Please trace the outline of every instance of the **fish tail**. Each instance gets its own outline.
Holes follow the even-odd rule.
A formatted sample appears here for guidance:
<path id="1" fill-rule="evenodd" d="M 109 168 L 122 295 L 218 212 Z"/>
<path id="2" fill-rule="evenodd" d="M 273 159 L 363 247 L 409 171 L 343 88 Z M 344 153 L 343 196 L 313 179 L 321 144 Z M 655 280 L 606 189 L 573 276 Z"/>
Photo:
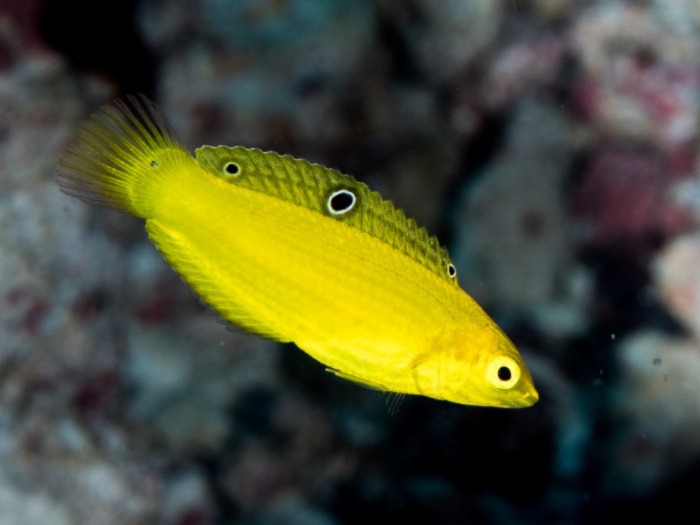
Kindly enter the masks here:
<path id="1" fill-rule="evenodd" d="M 154 104 L 143 95 L 127 97 L 126 101 L 116 100 L 95 112 L 79 129 L 65 156 L 60 160 L 56 181 L 63 192 L 87 202 L 97 204 L 144 218 L 152 218 L 159 191 L 153 186 L 161 184 L 180 167 L 194 163 L 193 158 L 177 138 L 164 117 Z"/>

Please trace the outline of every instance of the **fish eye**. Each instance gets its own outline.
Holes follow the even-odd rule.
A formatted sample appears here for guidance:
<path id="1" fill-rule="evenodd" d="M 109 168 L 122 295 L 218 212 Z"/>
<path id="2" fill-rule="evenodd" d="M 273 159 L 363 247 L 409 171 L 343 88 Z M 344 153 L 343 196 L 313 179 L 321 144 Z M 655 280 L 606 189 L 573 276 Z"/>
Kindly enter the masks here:
<path id="1" fill-rule="evenodd" d="M 231 175 L 235 175 L 234 176 L 239 174 L 241 170 L 239 165 L 233 162 L 229 162 L 224 166 L 224 170 L 227 174 Z"/>
<path id="2" fill-rule="evenodd" d="M 498 389 L 507 390 L 515 386 L 520 378 L 521 372 L 520 367 L 515 360 L 507 356 L 498 356 L 490 362 L 487 368 L 486 377 L 489 382 Z"/>
<path id="3" fill-rule="evenodd" d="M 341 215 L 350 211 L 356 204 L 356 195 L 350 191 L 345 189 L 341 189 L 332 193 L 327 200 L 327 210 L 333 215 Z"/>

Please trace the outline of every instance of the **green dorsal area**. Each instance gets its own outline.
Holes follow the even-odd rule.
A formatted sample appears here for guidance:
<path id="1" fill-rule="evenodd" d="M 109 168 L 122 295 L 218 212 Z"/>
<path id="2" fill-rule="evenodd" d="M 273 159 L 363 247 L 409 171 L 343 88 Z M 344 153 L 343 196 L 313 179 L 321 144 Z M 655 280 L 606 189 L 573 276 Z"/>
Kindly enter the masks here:
<path id="1" fill-rule="evenodd" d="M 438 240 L 392 204 L 363 183 L 336 170 L 285 155 L 242 147 L 204 146 L 196 149 L 196 159 L 202 167 L 233 184 L 277 197 L 343 222 L 379 239 L 433 271 L 447 282 L 457 283 L 455 268 L 445 248 L 441 246 Z"/>

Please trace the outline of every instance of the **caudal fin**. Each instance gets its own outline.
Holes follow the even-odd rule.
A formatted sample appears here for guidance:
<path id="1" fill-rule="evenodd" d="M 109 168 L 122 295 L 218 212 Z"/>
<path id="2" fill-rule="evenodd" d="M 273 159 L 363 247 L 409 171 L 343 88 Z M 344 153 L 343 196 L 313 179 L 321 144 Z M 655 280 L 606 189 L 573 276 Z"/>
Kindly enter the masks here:
<path id="1" fill-rule="evenodd" d="M 143 95 L 127 97 L 126 101 L 116 100 L 100 109 L 81 125 L 66 155 L 60 161 L 56 181 L 62 192 L 87 202 L 97 204 L 140 217 L 147 218 L 151 215 L 154 193 L 151 185 L 161 183 L 175 167 L 194 160 L 177 138 L 164 117 L 154 104 Z"/>

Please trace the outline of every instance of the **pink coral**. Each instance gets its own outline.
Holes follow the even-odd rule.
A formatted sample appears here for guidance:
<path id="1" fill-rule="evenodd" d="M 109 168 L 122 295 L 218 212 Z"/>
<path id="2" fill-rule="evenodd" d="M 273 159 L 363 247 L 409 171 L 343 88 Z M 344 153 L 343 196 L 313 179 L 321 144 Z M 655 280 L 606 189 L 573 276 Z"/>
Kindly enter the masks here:
<path id="1" fill-rule="evenodd" d="M 618 136 L 641 138 L 669 151 L 694 139 L 697 128 L 698 102 L 697 92 L 700 87 L 700 64 L 697 60 L 698 42 L 692 33 L 683 29 L 684 19 L 669 21 L 660 10 L 642 8 L 634 3 L 612 2 L 590 8 L 578 21 L 571 32 L 572 48 L 582 62 L 583 78 L 579 86 L 574 91 L 574 102 L 601 132 Z"/>
<path id="2" fill-rule="evenodd" d="M 700 71 L 697 66 L 678 66 L 654 63 L 651 58 L 639 57 L 620 57 L 610 61 L 610 71 L 600 77 L 584 77 L 574 91 L 573 104 L 587 118 L 605 134 L 638 138 L 650 141 L 668 150 L 680 147 L 692 139 L 697 128 L 697 91 L 700 87 Z"/>
<path id="3" fill-rule="evenodd" d="M 591 160 L 584 172 L 582 180 L 574 195 L 574 206 L 576 211 L 588 219 L 591 227 L 591 242 L 602 245 L 623 240 L 639 241 L 648 236 L 665 238 L 679 232 L 689 224 L 690 214 L 673 200 L 669 194 L 672 183 L 683 175 L 671 173 L 669 161 L 657 154 L 621 147 L 602 148 Z"/>

